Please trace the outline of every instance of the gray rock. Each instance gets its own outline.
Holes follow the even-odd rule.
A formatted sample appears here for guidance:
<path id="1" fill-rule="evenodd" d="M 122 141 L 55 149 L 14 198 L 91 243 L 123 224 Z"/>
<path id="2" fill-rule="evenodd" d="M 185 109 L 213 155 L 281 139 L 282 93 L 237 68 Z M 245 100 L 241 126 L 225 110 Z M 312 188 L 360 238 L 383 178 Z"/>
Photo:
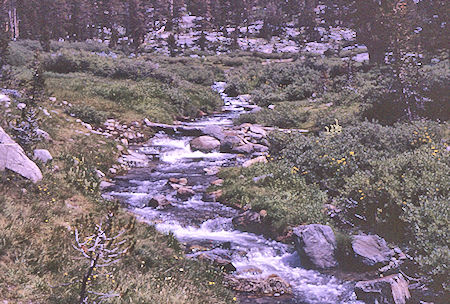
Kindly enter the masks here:
<path id="1" fill-rule="evenodd" d="M 300 257 L 302 264 L 308 267 L 323 269 L 333 268 L 339 266 L 335 256 L 335 253 L 337 245 L 334 233 L 330 227 L 328 226 L 316 224 L 311 225 L 303 225 L 293 229 L 294 239 L 296 249 Z"/>
<path id="2" fill-rule="evenodd" d="M 249 112 L 252 113 L 256 113 L 261 111 L 262 109 L 262 108 L 258 106 L 254 108 Z"/>
<path id="3" fill-rule="evenodd" d="M 384 265 L 388 264 L 390 260 L 394 253 L 387 245 L 385 240 L 380 237 L 376 235 L 359 235 L 353 237 L 352 243 L 352 247 L 356 258 L 363 264 L 370 267 Z"/>
<path id="4" fill-rule="evenodd" d="M 233 150 L 234 148 L 242 145 L 245 144 L 241 138 L 235 134 L 227 134 L 224 138 L 220 143 L 220 151 L 223 152 L 228 153 L 233 152 Z"/>
<path id="5" fill-rule="evenodd" d="M 177 189 L 177 196 L 183 199 L 185 199 L 195 195 L 195 191 L 191 189 L 186 187 L 180 186 L 181 187 Z"/>
<path id="6" fill-rule="evenodd" d="M 157 195 L 150 199 L 147 205 L 148 207 L 159 208 L 164 208 L 172 204 L 171 203 L 164 195 Z"/>
<path id="7" fill-rule="evenodd" d="M 219 148 L 220 146 L 220 141 L 213 137 L 209 136 L 201 136 L 194 139 L 190 142 L 191 149 L 195 151 L 196 150 L 198 150 L 204 152 L 210 152 L 215 150 Z"/>
<path id="8" fill-rule="evenodd" d="M 35 160 L 38 160 L 42 162 L 42 163 L 46 163 L 52 160 L 53 158 L 49 151 L 45 149 L 35 149 L 34 152 L 34 156 L 33 156 Z"/>
<path id="9" fill-rule="evenodd" d="M 20 111 L 21 110 L 25 109 L 27 105 L 24 103 L 19 103 L 18 105 L 17 103 L 17 107 Z"/>
<path id="10" fill-rule="evenodd" d="M 408 283 L 401 274 L 395 274 L 383 278 L 367 281 L 360 281 L 355 286 L 355 290 L 358 300 L 361 300 L 368 304 L 406 304 L 408 299 L 411 297 L 408 286 Z"/>
<path id="11" fill-rule="evenodd" d="M 7 135 L 4 130 L 0 126 L 0 171 L 7 169 L 17 173 L 26 178 L 36 183 L 41 180 L 43 177 L 41 172 L 37 165 L 26 156 L 24 150 Z"/>
<path id="12" fill-rule="evenodd" d="M 51 136 L 45 131 L 44 131 L 40 129 L 36 129 L 35 134 L 39 137 L 47 142 L 51 142 L 52 140 Z"/>
<path id="13" fill-rule="evenodd" d="M 197 259 L 209 262 L 215 266 L 220 268 L 227 272 L 232 272 L 236 271 L 236 269 L 229 258 L 225 258 L 214 254 L 212 253 L 202 253 L 198 255 L 197 254 Z"/>
<path id="14" fill-rule="evenodd" d="M 110 182 L 106 181 L 101 181 L 99 186 L 102 191 L 110 187 L 114 186 L 114 184 Z"/>
<path id="15" fill-rule="evenodd" d="M 223 130 L 220 126 L 210 125 L 211 126 L 206 126 L 203 130 L 203 132 L 205 135 L 213 137 L 221 141 L 222 140 L 224 139 L 226 135 L 225 135 Z"/>
<path id="16" fill-rule="evenodd" d="M 268 136 L 267 135 L 266 131 L 261 127 L 256 125 L 252 125 L 249 127 L 249 131 L 253 133 L 262 135 L 264 137 Z"/>
<path id="17" fill-rule="evenodd" d="M 251 154 L 254 150 L 254 145 L 250 143 L 249 144 L 245 144 L 234 148 L 233 147 L 232 152 L 236 153 L 247 154 Z"/>
<path id="18" fill-rule="evenodd" d="M 253 146 L 255 151 L 258 152 L 266 152 L 270 149 L 267 146 L 259 144 L 254 144 Z"/>

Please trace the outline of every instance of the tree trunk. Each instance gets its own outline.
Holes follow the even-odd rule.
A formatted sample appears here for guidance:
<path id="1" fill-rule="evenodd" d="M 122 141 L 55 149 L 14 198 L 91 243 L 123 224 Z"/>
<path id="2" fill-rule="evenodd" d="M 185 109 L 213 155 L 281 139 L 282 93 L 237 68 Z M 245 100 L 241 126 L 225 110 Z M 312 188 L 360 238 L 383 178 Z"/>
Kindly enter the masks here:
<path id="1" fill-rule="evenodd" d="M 384 64 L 385 62 L 386 48 L 385 44 L 379 41 L 375 41 L 375 42 L 365 44 L 368 50 L 369 56 L 369 62 L 371 65 L 375 65 Z"/>

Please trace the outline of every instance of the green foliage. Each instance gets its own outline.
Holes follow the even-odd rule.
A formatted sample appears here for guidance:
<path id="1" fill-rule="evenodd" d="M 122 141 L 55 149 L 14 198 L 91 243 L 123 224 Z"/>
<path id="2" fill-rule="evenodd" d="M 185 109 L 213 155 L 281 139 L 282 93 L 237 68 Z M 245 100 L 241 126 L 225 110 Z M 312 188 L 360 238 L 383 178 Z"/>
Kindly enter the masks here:
<path id="1" fill-rule="evenodd" d="M 391 241 L 404 244 L 409 243 L 412 255 L 417 254 L 417 261 L 423 272 L 431 273 L 436 284 L 443 284 L 448 273 L 447 263 L 448 259 L 448 209 L 450 182 L 448 175 L 450 168 L 450 158 L 444 139 L 446 126 L 427 121 L 419 121 L 412 123 L 405 123 L 387 126 L 366 122 L 354 126 L 344 127 L 342 132 L 331 135 L 324 131 L 317 136 L 294 134 L 276 133 L 271 136 L 271 154 L 274 159 L 274 167 L 293 167 L 297 173 L 302 175 L 307 185 L 314 187 L 318 184 L 321 190 L 327 193 L 330 201 L 340 210 L 341 224 L 350 224 L 379 234 Z M 347 251 L 344 244 L 340 254 L 345 256 Z M 283 180 L 290 181 L 285 177 L 278 177 L 280 183 Z"/>
<path id="2" fill-rule="evenodd" d="M 63 50 L 60 52 L 46 57 L 44 63 L 45 70 L 58 73 L 89 72 L 96 76 L 107 77 L 118 79 L 137 79 L 149 77 L 156 67 L 153 63 L 138 59 L 131 59 L 120 57 L 113 53 L 94 54 L 90 52 L 67 50 Z"/>
<path id="3" fill-rule="evenodd" d="M 106 113 L 102 111 L 99 111 L 87 105 L 74 105 L 74 106 L 66 110 L 66 113 L 80 119 L 84 122 L 94 125 L 99 125 L 103 123 L 107 118 Z"/>
<path id="4" fill-rule="evenodd" d="M 256 165 L 246 169 L 230 169 L 221 171 L 220 176 L 225 179 L 223 198 L 226 201 L 242 205 L 250 205 L 254 211 L 264 210 L 268 211 L 265 220 L 276 232 L 281 233 L 287 228 L 302 224 L 317 223 L 326 223 L 326 218 L 324 213 L 323 206 L 327 200 L 327 195 L 319 189 L 318 185 L 312 184 L 307 184 L 303 176 L 291 168 L 283 164 L 278 163 L 270 164 L 264 164 Z"/>
<path id="5" fill-rule="evenodd" d="M 68 156 L 62 156 L 66 163 L 65 169 L 67 167 L 65 179 L 70 183 L 74 185 L 78 190 L 88 195 L 95 195 L 99 193 L 100 180 L 97 173 L 95 168 L 86 163 L 85 158 L 81 156 L 82 157 Z"/>
<path id="6" fill-rule="evenodd" d="M 402 219 L 409 224 L 414 237 L 410 242 L 410 246 L 415 249 L 415 259 L 421 267 L 424 275 L 430 274 L 434 279 L 435 286 L 439 288 L 443 286 L 446 291 L 450 290 L 448 279 L 450 275 L 448 266 L 450 262 L 450 253 L 449 249 L 450 245 L 448 237 L 450 233 L 450 206 L 448 202 L 448 193 L 446 197 L 428 198 L 420 197 L 417 204 L 407 204 Z"/>

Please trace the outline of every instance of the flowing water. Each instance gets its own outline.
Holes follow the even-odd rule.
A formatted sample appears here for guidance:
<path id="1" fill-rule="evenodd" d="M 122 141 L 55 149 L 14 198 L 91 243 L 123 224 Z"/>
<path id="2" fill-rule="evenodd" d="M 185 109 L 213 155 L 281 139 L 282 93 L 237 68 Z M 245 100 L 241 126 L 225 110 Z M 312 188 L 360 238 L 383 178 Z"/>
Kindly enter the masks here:
<path id="1" fill-rule="evenodd" d="M 137 153 L 149 156 L 151 166 L 131 169 L 126 175 L 117 177 L 114 186 L 104 193 L 105 197 L 118 199 L 127 205 L 131 211 L 164 233 L 172 232 L 179 241 L 188 245 L 199 245 L 210 254 L 231 260 L 236 269 L 235 276 L 246 278 L 264 278 L 272 274 L 278 275 L 290 284 L 294 293 L 293 297 L 283 299 L 275 297 L 271 298 L 245 300 L 246 303 L 308 303 L 312 304 L 343 303 L 361 303 L 354 300 L 353 283 L 343 282 L 332 276 L 315 271 L 302 268 L 297 254 L 292 246 L 267 239 L 262 236 L 234 230 L 231 220 L 240 212 L 217 202 L 205 195 L 206 189 L 216 177 L 204 169 L 238 165 L 243 161 L 233 154 L 192 152 L 188 143 L 193 137 L 185 137 L 180 134 L 170 135 L 159 133 L 146 144 L 135 148 Z M 212 115 L 187 124 L 193 126 L 217 125 L 232 127 L 232 119 L 245 112 L 248 103 L 242 98 L 230 98 L 224 94 L 225 83 L 216 83 L 214 89 L 220 93 L 225 103 L 222 114 Z M 176 192 L 168 184 L 168 179 L 173 178 L 186 178 L 197 194 L 187 200 L 176 199 Z M 163 194 L 174 202 L 171 207 L 161 210 L 145 206 L 149 199 L 158 194 Z M 189 254 L 195 256 L 206 251 Z M 248 271 L 255 268 L 259 271 Z"/>

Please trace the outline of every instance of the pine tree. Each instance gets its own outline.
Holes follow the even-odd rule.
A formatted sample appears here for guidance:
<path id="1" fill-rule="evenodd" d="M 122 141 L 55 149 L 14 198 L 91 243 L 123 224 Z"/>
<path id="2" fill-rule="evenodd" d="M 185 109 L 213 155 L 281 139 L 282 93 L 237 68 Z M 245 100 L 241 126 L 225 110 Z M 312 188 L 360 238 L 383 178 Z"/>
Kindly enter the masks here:
<path id="1" fill-rule="evenodd" d="M 128 0 L 127 15 L 128 20 L 127 27 L 127 33 L 128 37 L 131 41 L 130 43 L 136 52 L 144 41 L 146 30 L 145 10 L 141 0 Z"/>
<path id="2" fill-rule="evenodd" d="M 175 57 L 177 52 L 177 43 L 174 35 L 171 33 L 168 38 L 167 41 L 169 52 L 169 53 L 171 57 Z"/>
<path id="3" fill-rule="evenodd" d="M 7 60 L 9 53 L 9 49 L 10 35 L 8 28 L 8 25 L 7 12 L 5 3 L 0 2 L 0 74 L 3 75 L 3 67 L 7 64 Z"/>

